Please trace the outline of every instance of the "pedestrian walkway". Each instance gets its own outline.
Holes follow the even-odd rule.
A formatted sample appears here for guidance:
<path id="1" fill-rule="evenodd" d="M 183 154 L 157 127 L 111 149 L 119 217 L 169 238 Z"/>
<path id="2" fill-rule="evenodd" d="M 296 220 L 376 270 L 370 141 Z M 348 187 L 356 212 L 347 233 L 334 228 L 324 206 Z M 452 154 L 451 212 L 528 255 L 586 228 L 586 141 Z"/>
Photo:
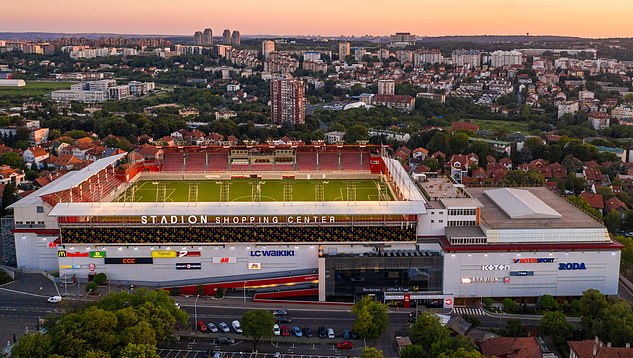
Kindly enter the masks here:
<path id="1" fill-rule="evenodd" d="M 479 308 L 458 307 L 454 307 L 451 313 L 451 314 L 458 315 L 482 316 L 486 315 L 486 314 L 483 309 Z"/>

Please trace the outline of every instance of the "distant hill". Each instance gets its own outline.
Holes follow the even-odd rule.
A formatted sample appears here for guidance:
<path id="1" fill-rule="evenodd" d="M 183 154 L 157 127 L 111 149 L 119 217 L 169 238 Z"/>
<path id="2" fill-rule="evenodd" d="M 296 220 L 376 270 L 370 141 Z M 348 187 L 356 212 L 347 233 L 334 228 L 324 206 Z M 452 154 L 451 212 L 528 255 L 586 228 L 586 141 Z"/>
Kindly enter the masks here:
<path id="1" fill-rule="evenodd" d="M 428 37 L 424 37 L 417 40 L 417 42 L 425 43 L 438 42 L 465 42 L 484 43 L 515 42 L 565 42 L 589 40 L 587 39 L 578 37 L 562 36 L 537 36 L 515 35 L 506 36 L 494 35 L 483 35 L 479 36 L 450 36 Z"/>
<path id="2" fill-rule="evenodd" d="M 126 34 L 104 33 L 58 33 L 36 32 L 0 32 L 0 39 L 13 40 L 39 40 L 43 41 L 48 40 L 53 40 L 65 37 L 72 37 L 92 39 L 107 37 L 137 38 L 146 37 L 161 37 L 165 38 L 176 37 L 180 37 L 177 35 L 141 34 Z"/>

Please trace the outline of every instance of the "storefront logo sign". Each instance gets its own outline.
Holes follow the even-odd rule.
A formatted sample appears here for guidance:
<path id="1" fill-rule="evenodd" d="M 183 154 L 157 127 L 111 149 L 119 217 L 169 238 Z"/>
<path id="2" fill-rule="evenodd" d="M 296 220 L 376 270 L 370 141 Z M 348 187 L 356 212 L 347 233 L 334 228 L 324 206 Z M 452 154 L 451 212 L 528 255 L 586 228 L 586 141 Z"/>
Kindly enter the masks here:
<path id="1" fill-rule="evenodd" d="M 258 257 L 277 256 L 295 256 L 295 251 L 293 250 L 253 250 L 255 251 L 250 251 L 250 256 Z"/>
<path id="2" fill-rule="evenodd" d="M 104 251 L 91 251 L 89 254 L 90 257 L 93 258 L 105 258 L 106 256 L 106 252 Z"/>
<path id="3" fill-rule="evenodd" d="M 481 269 L 484 271 L 501 271 L 508 270 L 510 269 L 510 265 L 494 265 L 490 264 L 492 265 L 482 265 Z"/>
<path id="4" fill-rule="evenodd" d="M 162 250 L 154 250 L 156 251 L 152 251 L 152 257 L 155 258 L 175 258 L 177 257 L 177 253 L 176 251 Z"/>
<path id="5" fill-rule="evenodd" d="M 519 277 L 528 276 L 534 276 L 534 271 L 511 271 L 510 274 L 510 276 L 515 276 Z"/>
<path id="6" fill-rule="evenodd" d="M 199 251 L 193 251 L 181 250 L 178 252 L 178 256 L 179 258 L 184 257 L 199 257 L 201 256 L 201 252 Z"/>
<path id="7" fill-rule="evenodd" d="M 107 258 L 106 256 L 104 263 L 107 264 L 153 264 L 153 258 L 149 257 L 129 258 Z"/>
<path id="8" fill-rule="evenodd" d="M 248 263 L 248 269 L 251 270 L 260 270 L 261 268 L 261 263 Z"/>
<path id="9" fill-rule="evenodd" d="M 478 283 L 498 283 L 500 278 L 496 277 L 468 277 L 466 278 L 461 278 L 461 283 L 465 284 Z"/>
<path id="10" fill-rule="evenodd" d="M 553 263 L 555 259 L 556 258 L 514 258 L 512 263 Z"/>
<path id="11" fill-rule="evenodd" d="M 586 270 L 586 268 L 585 263 L 559 263 L 559 270 Z"/>
<path id="12" fill-rule="evenodd" d="M 235 264 L 237 261 L 236 257 L 213 257 L 213 261 L 211 261 L 215 264 Z"/>
<path id="13" fill-rule="evenodd" d="M 201 263 L 177 263 L 176 265 L 176 269 L 179 270 L 201 270 Z"/>

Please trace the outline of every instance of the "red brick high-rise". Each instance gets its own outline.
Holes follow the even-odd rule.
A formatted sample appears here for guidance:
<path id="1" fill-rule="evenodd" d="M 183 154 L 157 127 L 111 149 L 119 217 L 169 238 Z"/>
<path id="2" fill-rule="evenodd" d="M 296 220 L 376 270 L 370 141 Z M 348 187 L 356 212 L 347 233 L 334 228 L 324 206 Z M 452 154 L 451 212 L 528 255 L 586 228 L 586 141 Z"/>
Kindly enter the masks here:
<path id="1" fill-rule="evenodd" d="M 271 107 L 271 121 L 280 125 L 287 122 L 295 124 L 303 124 L 305 120 L 304 93 L 304 85 L 301 80 L 292 78 L 280 78 L 276 79 L 272 79 L 270 85 Z"/>

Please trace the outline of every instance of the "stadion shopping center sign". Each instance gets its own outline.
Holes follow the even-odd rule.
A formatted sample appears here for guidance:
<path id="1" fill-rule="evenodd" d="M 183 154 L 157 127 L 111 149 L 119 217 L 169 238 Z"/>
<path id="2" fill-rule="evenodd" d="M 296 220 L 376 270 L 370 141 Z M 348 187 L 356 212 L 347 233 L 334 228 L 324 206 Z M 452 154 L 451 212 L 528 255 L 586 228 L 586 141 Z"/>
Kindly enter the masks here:
<path id="1" fill-rule="evenodd" d="M 196 215 L 142 215 L 139 220 L 142 225 L 176 225 L 180 224 L 187 225 L 202 225 L 215 224 L 219 225 L 226 224 L 324 224 L 336 222 L 335 216 L 313 215 L 268 216 L 218 216 Z"/>

